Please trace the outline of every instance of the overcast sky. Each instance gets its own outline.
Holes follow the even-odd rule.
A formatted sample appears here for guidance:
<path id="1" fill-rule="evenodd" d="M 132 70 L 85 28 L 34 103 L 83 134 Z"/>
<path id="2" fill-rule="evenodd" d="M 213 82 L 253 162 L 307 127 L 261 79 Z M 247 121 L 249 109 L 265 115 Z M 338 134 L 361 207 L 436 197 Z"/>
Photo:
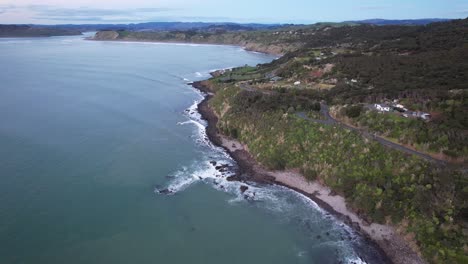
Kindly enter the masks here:
<path id="1" fill-rule="evenodd" d="M 53 24 L 76 23 L 84 24 L 95 23 L 133 23 L 155 21 L 182 21 L 233 22 L 284 23 L 311 23 L 323 21 L 336 21 L 355 20 L 375 18 L 397 19 L 436 18 L 464 18 L 468 16 L 468 0 L 362 0 L 356 1 L 346 0 L 187 0 L 0 0 L 0 23 L 14 24 L 19 23 Z"/>

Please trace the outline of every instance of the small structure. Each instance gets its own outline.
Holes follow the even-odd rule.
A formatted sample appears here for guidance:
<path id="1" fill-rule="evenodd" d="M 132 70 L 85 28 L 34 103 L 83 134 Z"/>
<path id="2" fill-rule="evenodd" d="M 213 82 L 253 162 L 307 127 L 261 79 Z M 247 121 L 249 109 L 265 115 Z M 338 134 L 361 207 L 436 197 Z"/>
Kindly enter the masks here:
<path id="1" fill-rule="evenodd" d="M 403 106 L 404 105 L 398 104 L 395 106 L 402 109 L 405 109 L 405 111 L 409 111 Z"/>
<path id="2" fill-rule="evenodd" d="M 381 112 L 390 112 L 390 107 L 388 105 L 382 104 L 374 104 L 375 109 L 376 109 Z"/>
<path id="3" fill-rule="evenodd" d="M 430 120 L 431 119 L 431 115 L 428 113 L 426 113 L 422 112 L 420 116 L 423 120 Z"/>
<path id="4" fill-rule="evenodd" d="M 404 107 L 404 106 L 400 104 L 395 104 L 397 105 L 393 105 L 393 109 L 399 112 L 403 113 L 408 111 L 408 109 Z"/>
<path id="5" fill-rule="evenodd" d="M 297 86 L 301 84 L 301 82 L 299 81 L 297 81 L 293 83 L 295 84 L 293 85 Z"/>
<path id="6" fill-rule="evenodd" d="M 355 79 L 351 79 L 352 84 L 353 83 L 357 83 L 358 81 Z"/>

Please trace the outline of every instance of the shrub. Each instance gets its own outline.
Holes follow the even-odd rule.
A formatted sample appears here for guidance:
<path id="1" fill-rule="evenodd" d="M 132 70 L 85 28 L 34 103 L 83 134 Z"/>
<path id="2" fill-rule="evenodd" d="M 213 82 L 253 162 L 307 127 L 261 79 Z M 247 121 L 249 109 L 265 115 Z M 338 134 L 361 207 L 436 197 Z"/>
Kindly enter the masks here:
<path id="1" fill-rule="evenodd" d="M 362 105 L 354 105 L 345 108 L 345 112 L 346 116 L 350 117 L 351 118 L 355 118 L 359 117 L 363 109 Z"/>

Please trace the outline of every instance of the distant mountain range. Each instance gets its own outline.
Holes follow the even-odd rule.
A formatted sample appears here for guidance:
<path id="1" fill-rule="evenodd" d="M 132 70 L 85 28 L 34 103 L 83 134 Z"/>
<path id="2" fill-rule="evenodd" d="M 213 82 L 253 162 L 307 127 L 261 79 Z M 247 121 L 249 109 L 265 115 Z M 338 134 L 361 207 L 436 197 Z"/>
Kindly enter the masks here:
<path id="1" fill-rule="evenodd" d="M 213 31 L 219 30 L 232 31 L 249 31 L 263 29 L 270 29 L 282 26 L 282 24 L 267 24 L 249 23 L 245 24 L 239 23 L 232 23 L 228 22 L 224 23 L 196 22 L 146 22 L 148 23 L 126 24 L 91 24 L 75 25 L 71 24 L 63 25 L 34 25 L 38 27 L 48 27 L 66 29 L 71 29 L 85 31 L 114 30 L 144 31 L 148 30 L 155 31 L 185 31 L 190 30 Z"/>
<path id="2" fill-rule="evenodd" d="M 57 27 L 39 27 L 27 25 L 0 25 L 0 37 L 43 37 L 58 36 L 81 35 L 81 31 L 75 29 L 69 28 L 71 29 L 65 29 Z"/>
<path id="3" fill-rule="evenodd" d="M 148 23 L 126 24 L 91 24 L 75 25 L 71 24 L 47 26 L 48 25 L 34 25 L 38 27 L 48 27 L 64 29 L 70 29 L 84 31 L 113 30 L 146 31 L 144 30 L 161 31 L 185 31 L 189 30 L 208 31 L 224 30 L 227 31 L 248 31 L 266 29 L 272 29 L 280 27 L 291 26 L 291 24 L 271 24 L 249 23 L 237 23 L 225 22 L 221 23 L 199 22 L 146 22 Z M 354 21 L 347 21 L 342 23 L 359 24 L 390 25 L 423 25 L 435 22 L 443 22 L 451 19 L 433 19 L 417 19 L 397 20 L 373 19 Z"/>
<path id="4" fill-rule="evenodd" d="M 304 25 L 280 24 L 239 23 L 233 23 L 187 22 L 147 22 L 149 23 L 125 24 L 74 24 L 52 25 L 0 25 L 0 37 L 17 37 L 40 36 L 75 35 L 81 32 L 91 31 L 114 30 L 137 31 L 187 31 L 192 30 L 200 32 L 236 32 L 243 31 L 266 30 L 282 28 L 294 26 L 306 26 Z M 432 19 L 396 20 L 374 19 L 367 19 L 369 20 L 349 21 L 338 23 L 319 23 L 315 24 L 331 24 L 347 25 L 365 24 L 380 25 L 424 25 L 435 22 L 442 22 L 451 20 L 449 19 Z"/>
<path id="5" fill-rule="evenodd" d="M 444 22 L 452 20 L 450 19 L 430 18 L 426 19 L 413 19 L 397 20 L 377 19 L 371 19 L 355 21 L 349 21 L 349 22 L 361 24 L 385 25 L 424 25 L 436 22 Z"/>

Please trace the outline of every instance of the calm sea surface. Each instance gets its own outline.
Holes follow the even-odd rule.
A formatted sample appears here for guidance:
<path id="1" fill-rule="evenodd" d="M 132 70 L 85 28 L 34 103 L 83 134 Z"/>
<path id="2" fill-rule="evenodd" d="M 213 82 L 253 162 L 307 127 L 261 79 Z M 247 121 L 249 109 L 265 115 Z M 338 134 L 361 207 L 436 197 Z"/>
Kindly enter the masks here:
<path id="1" fill-rule="evenodd" d="M 81 37 L 56 37 L 32 39 L 0 39 L 0 263 L 87 263 L 233 263 L 347 263 L 355 262 L 379 263 L 381 256 L 350 229 L 300 195 L 280 187 L 250 186 L 247 194 L 255 197 L 246 201 L 240 193 L 238 183 L 227 183 L 208 161 L 215 160 L 223 164 L 235 165 L 226 154 L 206 141 L 203 128 L 204 124 L 193 105 L 203 97 L 185 83 L 206 78 L 211 70 L 247 64 L 252 65 L 272 61 L 272 56 L 246 52 L 237 47 L 138 43 L 87 42 Z M 175 195 L 156 194 L 155 189 L 170 188 Z"/>

